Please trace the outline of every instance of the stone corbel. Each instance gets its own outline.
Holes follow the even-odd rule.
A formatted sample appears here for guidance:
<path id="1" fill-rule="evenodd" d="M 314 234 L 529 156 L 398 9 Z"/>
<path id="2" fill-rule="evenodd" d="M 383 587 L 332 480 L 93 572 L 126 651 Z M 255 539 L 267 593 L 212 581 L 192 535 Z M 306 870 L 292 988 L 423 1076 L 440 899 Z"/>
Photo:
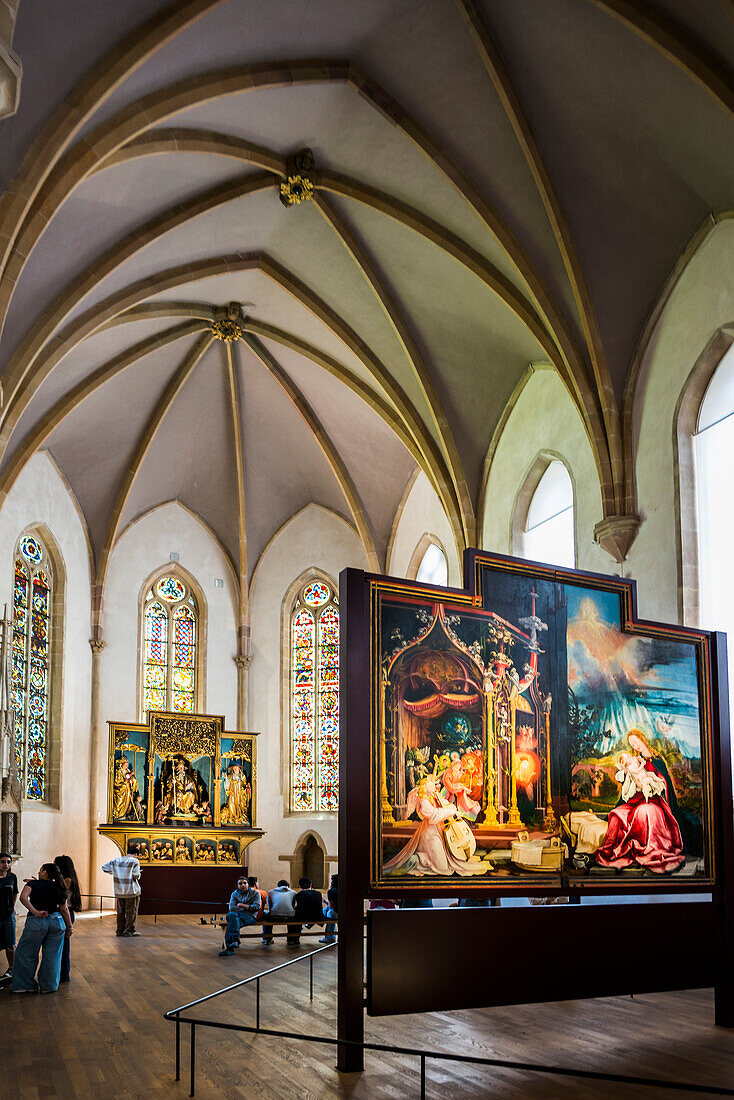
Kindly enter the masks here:
<path id="1" fill-rule="evenodd" d="M 594 539 L 618 564 L 625 561 L 639 529 L 640 521 L 639 515 L 613 515 L 605 518 L 594 526 Z"/>

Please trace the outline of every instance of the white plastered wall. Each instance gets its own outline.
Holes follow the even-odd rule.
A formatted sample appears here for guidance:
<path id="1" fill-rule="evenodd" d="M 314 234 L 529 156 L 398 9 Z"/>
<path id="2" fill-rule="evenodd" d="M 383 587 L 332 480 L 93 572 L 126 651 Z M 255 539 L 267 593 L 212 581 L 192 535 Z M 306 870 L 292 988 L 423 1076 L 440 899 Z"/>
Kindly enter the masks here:
<path id="1" fill-rule="evenodd" d="M 676 483 L 674 432 L 679 398 L 699 357 L 720 327 L 734 323 L 734 221 L 730 218 L 715 224 L 678 278 L 661 313 L 648 344 L 635 394 L 637 447 L 636 464 L 639 512 L 643 521 L 625 565 L 625 574 L 637 578 L 639 612 L 642 617 L 671 622 L 679 620 L 678 589 Z M 682 516 L 682 523 L 690 523 L 691 516 Z"/>
<path id="2" fill-rule="evenodd" d="M 279 856 L 293 853 L 299 839 L 308 829 L 322 837 L 328 855 L 337 855 L 337 814 L 289 814 L 287 795 L 289 767 L 288 668 L 282 643 L 283 601 L 294 582 L 310 570 L 315 570 L 338 586 L 339 574 L 344 567 L 367 569 L 368 563 L 356 531 L 339 516 L 317 505 L 310 504 L 294 516 L 275 534 L 262 553 L 253 576 L 250 594 L 252 657 L 248 679 L 248 729 L 258 732 L 258 824 L 267 834 L 248 848 L 248 865 L 251 873 L 259 876 L 261 887 L 270 889 L 280 878 L 290 878 L 290 865 L 279 860 Z M 332 863 L 330 873 L 337 869 Z"/>
<path id="3" fill-rule="evenodd" d="M 206 601 L 206 630 L 199 642 L 206 647 L 204 708 L 208 714 L 224 715 L 227 728 L 236 728 L 237 675 L 234 660 L 236 650 L 237 594 L 231 566 L 226 555 L 206 525 L 180 504 L 171 501 L 145 514 L 125 530 L 111 555 L 104 602 L 103 633 L 106 645 L 101 657 L 100 702 L 100 723 L 101 735 L 98 786 L 100 797 L 95 812 L 95 824 L 106 819 L 108 739 L 106 723 L 111 720 L 138 721 L 139 600 L 142 586 L 153 571 L 169 563 L 171 552 L 179 554 L 179 564 L 197 581 Z M 119 853 L 113 842 L 101 837 L 99 844 L 99 864 Z M 96 889 L 109 889 L 109 879 L 98 871 Z M 214 587 L 216 578 L 224 580 L 224 587 Z"/>
<path id="4" fill-rule="evenodd" d="M 481 548 L 505 554 L 512 553 L 512 521 L 517 497 L 539 454 L 544 453 L 563 459 L 573 482 L 576 541 L 576 568 L 603 573 L 615 572 L 613 560 L 593 540 L 593 528 L 603 517 L 600 487 L 593 455 L 581 418 L 558 374 L 550 369 L 535 369 L 528 379 L 508 417 L 497 443 L 487 479 L 485 497 L 479 516 L 483 516 L 481 535 Z"/>
<path id="5" fill-rule="evenodd" d="M 448 566 L 448 586 L 457 587 L 462 586 L 462 564 L 457 553 L 453 533 L 439 498 L 425 474 L 421 470 L 416 476 L 406 493 L 397 514 L 389 549 L 386 570 L 388 575 L 403 577 L 408 576 L 408 570 L 417 547 L 424 535 L 428 534 L 436 539 L 446 555 Z"/>
<path id="6" fill-rule="evenodd" d="M 65 573 L 63 660 L 61 673 L 60 788 L 58 809 L 31 802 L 25 802 L 22 821 L 22 858 L 13 869 L 19 879 L 36 874 L 39 865 L 62 853 L 72 855 L 81 883 L 86 882 L 88 873 L 88 853 L 91 659 L 90 638 L 90 564 L 85 529 L 73 498 L 49 455 L 43 451 L 35 455 L 23 469 L 0 511 L 0 605 L 12 606 L 13 551 L 18 538 L 27 528 L 42 525 L 52 536 Z"/>

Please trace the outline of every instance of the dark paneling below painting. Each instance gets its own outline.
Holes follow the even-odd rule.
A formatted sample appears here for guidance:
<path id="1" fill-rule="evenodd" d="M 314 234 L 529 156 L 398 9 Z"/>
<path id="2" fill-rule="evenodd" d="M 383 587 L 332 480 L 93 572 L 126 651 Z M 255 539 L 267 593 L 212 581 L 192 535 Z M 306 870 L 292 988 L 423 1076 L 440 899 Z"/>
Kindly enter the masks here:
<path id="1" fill-rule="evenodd" d="M 212 911 L 215 904 L 224 910 L 240 876 L 248 874 L 248 868 L 239 866 L 228 867 L 177 867 L 145 866 L 141 867 L 141 893 L 140 914 L 152 914 L 156 906 L 153 899 L 158 899 L 157 910 L 159 914 L 174 913 L 193 913 L 197 911 L 195 905 L 186 903 L 195 901 L 212 903 L 202 907 L 201 911 Z"/>
<path id="2" fill-rule="evenodd" d="M 714 985 L 716 943 L 713 906 L 709 903 L 672 903 L 601 906 L 542 906 L 520 909 L 373 910 L 367 914 L 367 1012 L 375 1016 L 531 1003 L 705 987 Z M 465 959 L 457 945 L 468 945 L 469 954 Z"/>

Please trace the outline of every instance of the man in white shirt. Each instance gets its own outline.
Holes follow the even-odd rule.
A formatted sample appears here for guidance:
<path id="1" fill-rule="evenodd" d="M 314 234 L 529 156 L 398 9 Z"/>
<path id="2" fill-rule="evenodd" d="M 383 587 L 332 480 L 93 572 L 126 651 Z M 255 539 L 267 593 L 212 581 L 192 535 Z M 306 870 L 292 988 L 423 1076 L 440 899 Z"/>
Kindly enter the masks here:
<path id="1" fill-rule="evenodd" d="M 137 855 L 139 847 L 131 842 L 128 846 L 128 854 L 108 861 L 102 868 L 103 872 L 113 875 L 117 914 L 117 936 L 139 936 L 140 934 L 136 929 L 136 920 L 139 906 L 141 890 L 140 883 L 141 870 Z"/>

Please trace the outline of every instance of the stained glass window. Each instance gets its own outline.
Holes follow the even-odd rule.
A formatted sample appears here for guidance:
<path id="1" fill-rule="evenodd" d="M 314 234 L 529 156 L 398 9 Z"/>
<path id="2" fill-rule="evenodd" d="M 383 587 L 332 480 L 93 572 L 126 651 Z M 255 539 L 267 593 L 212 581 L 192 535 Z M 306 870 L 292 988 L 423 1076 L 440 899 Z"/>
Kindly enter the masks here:
<path id="1" fill-rule="evenodd" d="M 192 713 L 196 710 L 197 694 L 197 663 L 196 658 L 198 610 L 195 598 L 177 577 L 169 575 L 157 581 L 146 597 L 143 618 L 143 645 L 142 706 L 143 712 L 153 709 Z"/>
<path id="2" fill-rule="evenodd" d="M 30 534 L 20 538 L 14 569 L 12 667 L 12 704 L 14 711 L 14 744 L 17 772 L 27 798 L 42 801 L 47 798 L 47 754 L 49 711 L 49 678 L 51 631 L 52 573 L 46 552 L 40 540 Z"/>
<path id="3" fill-rule="evenodd" d="M 291 772 L 292 810 L 305 812 L 334 811 L 338 809 L 339 659 L 339 611 L 336 597 L 330 586 L 321 581 L 313 581 L 302 589 L 291 617 L 291 669 L 292 677 L 291 710 L 292 732 Z"/>
<path id="4" fill-rule="evenodd" d="M 179 580 L 172 576 L 167 576 L 158 581 L 155 587 L 156 593 L 159 597 L 170 603 L 177 602 L 184 598 L 186 591 L 185 587 Z"/>

